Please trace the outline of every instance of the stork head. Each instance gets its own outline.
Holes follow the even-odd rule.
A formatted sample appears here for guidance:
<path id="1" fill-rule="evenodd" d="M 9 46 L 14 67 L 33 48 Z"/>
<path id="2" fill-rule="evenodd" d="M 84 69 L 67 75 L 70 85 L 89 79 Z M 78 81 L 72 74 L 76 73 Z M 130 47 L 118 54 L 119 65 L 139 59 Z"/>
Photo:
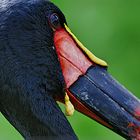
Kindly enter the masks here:
<path id="1" fill-rule="evenodd" d="M 43 0 L 38 0 L 34 1 L 30 0 L 31 1 L 19 1 L 15 3 L 7 5 L 7 8 L 3 6 L 3 11 L 0 17 L 4 26 L 1 26 L 1 35 L 3 32 L 3 40 L 1 38 L 2 46 L 9 44 L 12 61 L 19 59 L 15 65 L 17 67 L 11 73 L 15 74 L 14 71 L 21 67 L 23 68 L 25 73 L 30 71 L 30 75 L 25 77 L 24 81 L 22 84 L 31 88 L 30 81 L 26 84 L 25 80 L 29 80 L 33 76 L 31 82 L 38 81 L 34 85 L 35 89 L 39 87 L 43 92 L 48 91 L 50 96 L 57 101 L 65 102 L 65 95 L 68 95 L 67 100 L 72 103 L 75 109 L 80 112 L 98 122 L 127 139 L 139 139 L 140 127 L 140 104 L 139 100 L 113 78 L 107 71 L 108 67 L 106 62 L 98 58 L 89 51 L 76 37 L 69 28 L 64 15 L 60 10 L 60 9 L 50 2 Z M 18 77 L 17 81 L 21 81 L 22 72 L 21 75 L 15 75 Z M 41 86 L 36 84 L 42 82 Z M 40 94 L 40 96 L 45 96 L 45 94 Z M 8 40 L 6 43 L 7 37 L 8 34 Z M 21 82 L 17 83 L 21 85 Z M 33 95 L 30 99 L 33 99 Z M 42 119 L 46 117 L 43 116 Z"/>

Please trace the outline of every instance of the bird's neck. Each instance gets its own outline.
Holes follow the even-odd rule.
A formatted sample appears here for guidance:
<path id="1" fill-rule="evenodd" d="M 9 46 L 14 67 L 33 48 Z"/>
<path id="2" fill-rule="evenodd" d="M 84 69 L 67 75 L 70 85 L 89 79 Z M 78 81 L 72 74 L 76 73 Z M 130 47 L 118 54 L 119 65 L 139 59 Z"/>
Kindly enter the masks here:
<path id="1" fill-rule="evenodd" d="M 9 96 L 5 97 L 7 95 L 1 97 L 6 98 L 8 98 L 7 99 L 1 107 L 1 111 L 2 113 L 7 119 L 19 132 L 26 140 L 46 140 L 44 139 L 51 140 L 77 140 L 77 138 L 74 133 L 70 125 L 65 117 L 54 100 L 50 96 L 46 97 L 38 92 L 34 92 L 33 96 L 31 98 L 30 95 L 26 98 L 27 97 L 20 97 L 16 95 L 18 94 L 13 93 L 13 96 Z M 22 94 L 21 92 L 21 96 L 23 96 Z"/>

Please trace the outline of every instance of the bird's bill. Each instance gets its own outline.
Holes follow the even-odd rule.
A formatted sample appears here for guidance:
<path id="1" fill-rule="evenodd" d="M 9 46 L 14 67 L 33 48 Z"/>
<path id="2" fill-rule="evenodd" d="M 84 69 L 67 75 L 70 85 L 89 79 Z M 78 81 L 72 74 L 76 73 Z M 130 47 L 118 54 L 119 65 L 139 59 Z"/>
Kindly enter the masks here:
<path id="1" fill-rule="evenodd" d="M 90 51 L 85 48 L 69 29 L 65 24 L 65 28 L 60 29 L 54 32 L 54 42 L 61 66 L 63 74 L 66 84 L 66 90 L 75 109 L 84 114 L 95 120 L 101 124 L 105 126 L 124 137 L 128 139 L 140 140 L 140 104 L 139 100 L 135 97 L 126 89 L 114 79 L 112 77 L 107 71 L 107 63 L 104 61 L 94 56 Z"/>

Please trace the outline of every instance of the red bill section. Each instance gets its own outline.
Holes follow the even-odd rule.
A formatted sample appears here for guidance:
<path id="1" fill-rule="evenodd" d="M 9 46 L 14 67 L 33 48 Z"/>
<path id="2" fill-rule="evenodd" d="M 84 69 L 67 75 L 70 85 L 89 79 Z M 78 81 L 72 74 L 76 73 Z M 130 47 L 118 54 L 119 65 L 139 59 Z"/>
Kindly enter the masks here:
<path id="1" fill-rule="evenodd" d="M 67 88 L 68 88 L 77 80 L 79 76 L 84 74 L 91 65 L 93 65 L 93 63 L 86 57 L 82 51 L 77 45 L 76 43 L 68 33 L 63 29 L 56 31 L 55 32 L 54 37 L 54 41 L 56 48 L 57 53 L 60 61 L 61 65 Z"/>

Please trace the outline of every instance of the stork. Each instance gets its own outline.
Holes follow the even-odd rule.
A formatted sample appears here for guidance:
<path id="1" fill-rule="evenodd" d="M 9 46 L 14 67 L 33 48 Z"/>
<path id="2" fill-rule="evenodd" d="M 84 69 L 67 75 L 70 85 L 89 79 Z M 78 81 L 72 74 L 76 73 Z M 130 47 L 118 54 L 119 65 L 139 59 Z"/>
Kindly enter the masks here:
<path id="1" fill-rule="evenodd" d="M 64 103 L 66 107 L 66 114 L 70 116 L 72 115 L 75 109 L 80 112 L 91 118 L 125 138 L 139 140 L 140 126 L 140 104 L 139 100 L 113 78 L 107 71 L 108 66 L 106 62 L 98 58 L 89 51 L 76 37 L 69 28 L 64 15 L 59 8 L 52 3 L 46 0 L 2 0 L 0 3 L 0 111 L 5 117 L 19 132 L 26 140 L 76 140 L 78 139 L 71 126 L 62 112 L 57 103 L 57 101 Z"/>

